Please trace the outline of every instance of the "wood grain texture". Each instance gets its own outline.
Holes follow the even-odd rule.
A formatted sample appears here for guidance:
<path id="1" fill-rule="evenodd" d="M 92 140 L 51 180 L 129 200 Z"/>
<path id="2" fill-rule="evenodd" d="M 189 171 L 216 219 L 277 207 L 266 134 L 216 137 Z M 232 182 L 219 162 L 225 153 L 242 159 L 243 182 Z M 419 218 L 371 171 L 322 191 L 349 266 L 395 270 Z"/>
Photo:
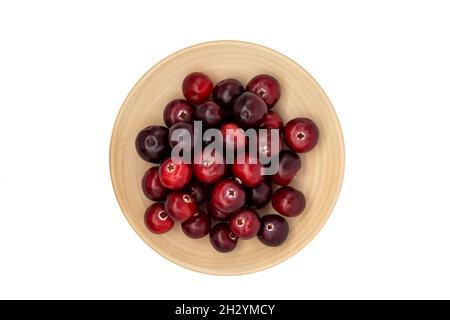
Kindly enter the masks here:
<path id="1" fill-rule="evenodd" d="M 118 115 L 112 135 L 110 150 L 110 164 L 111 176 L 116 196 L 121 208 L 132 227 L 145 242 L 157 252 L 178 265 L 197 271 L 211 274 L 232 275 L 254 272 L 276 265 L 297 253 L 317 234 L 328 218 L 336 202 L 343 179 L 344 167 L 344 144 L 339 122 L 330 101 L 315 80 L 302 68 L 290 59 L 275 51 L 255 44 L 235 41 L 219 41 L 200 44 L 181 50 L 159 62 L 140 79 L 126 99 Z M 135 150 L 134 142 L 137 134 L 142 128 L 152 124 L 163 124 L 162 113 L 165 106 L 172 99 L 182 97 L 181 84 L 184 76 L 193 71 L 200 71 L 209 75 L 214 83 L 229 77 L 237 78 L 245 85 L 252 76 L 262 73 L 271 74 L 279 80 L 282 88 L 282 95 L 274 110 L 280 114 L 285 122 L 294 117 L 309 117 L 315 121 L 320 131 L 320 140 L 315 149 L 308 153 L 302 155 L 302 169 L 291 185 L 303 191 L 307 200 L 307 206 L 302 215 L 296 218 L 288 218 L 291 231 L 287 240 L 281 247 L 273 248 L 264 246 L 256 239 L 241 241 L 233 252 L 225 254 L 218 253 L 211 247 L 208 237 L 198 240 L 187 238 L 183 233 L 178 222 L 171 231 L 163 235 L 155 235 L 147 230 L 143 218 L 145 210 L 152 203 L 144 195 L 141 189 L 141 180 L 146 170 L 152 165 L 140 159 Z M 270 206 L 260 213 L 273 212 Z"/>

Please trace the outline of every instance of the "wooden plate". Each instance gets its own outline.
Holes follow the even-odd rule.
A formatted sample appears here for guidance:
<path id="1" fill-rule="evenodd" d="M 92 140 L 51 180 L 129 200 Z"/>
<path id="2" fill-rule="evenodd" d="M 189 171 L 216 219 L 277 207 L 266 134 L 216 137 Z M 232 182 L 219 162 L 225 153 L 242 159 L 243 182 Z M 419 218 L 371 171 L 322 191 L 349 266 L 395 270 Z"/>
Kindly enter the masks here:
<path id="1" fill-rule="evenodd" d="M 141 238 L 158 253 L 176 264 L 200 272 L 223 275 L 233 275 L 254 272 L 276 265 L 297 253 L 317 234 L 326 221 L 336 202 L 342 182 L 344 169 L 344 151 L 343 138 L 338 120 L 330 101 L 315 80 L 300 66 L 285 56 L 268 48 L 249 43 L 234 41 L 219 41 L 200 44 L 179 51 L 164 59 L 147 72 L 138 82 L 127 97 L 118 115 L 112 135 L 110 151 L 110 166 L 112 181 L 117 199 L 123 212 L 131 225 Z M 307 200 L 307 207 L 300 217 L 288 219 L 291 231 L 287 241 L 281 247 L 273 248 L 262 245 L 257 239 L 241 241 L 233 252 L 225 254 L 218 253 L 211 247 L 208 236 L 197 241 L 186 237 L 178 224 L 169 232 L 163 235 L 155 235 L 147 230 L 143 218 L 145 210 L 151 203 L 141 191 L 141 180 L 146 170 L 152 165 L 141 160 L 135 150 L 134 142 L 137 134 L 142 128 L 152 124 L 163 124 L 162 114 L 164 106 L 172 99 L 182 97 L 181 84 L 184 76 L 193 71 L 200 71 L 209 75 L 214 83 L 229 77 L 237 78 L 244 84 L 254 75 L 262 73 L 271 74 L 279 80 L 282 88 L 282 96 L 275 109 L 282 117 L 285 122 L 292 118 L 301 116 L 313 119 L 320 129 L 320 140 L 315 149 L 306 154 L 302 154 L 302 169 L 291 185 L 303 191 Z M 269 207 L 260 213 L 274 212 Z"/>

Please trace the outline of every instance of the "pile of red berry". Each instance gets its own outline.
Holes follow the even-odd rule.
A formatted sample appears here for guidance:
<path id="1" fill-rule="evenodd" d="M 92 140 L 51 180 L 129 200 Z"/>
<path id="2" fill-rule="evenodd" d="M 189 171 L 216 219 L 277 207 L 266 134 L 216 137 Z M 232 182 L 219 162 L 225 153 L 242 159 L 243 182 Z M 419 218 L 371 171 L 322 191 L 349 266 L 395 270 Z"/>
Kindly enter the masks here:
<path id="1" fill-rule="evenodd" d="M 211 243 L 219 252 L 229 252 L 236 247 L 238 239 L 250 239 L 257 236 L 262 243 L 269 246 L 279 246 L 286 240 L 290 227 L 284 217 L 294 217 L 300 215 L 306 206 L 304 194 L 288 185 L 300 169 L 301 163 L 298 153 L 308 152 L 318 143 L 319 131 L 314 122 L 306 118 L 294 118 L 284 125 L 281 117 L 272 109 L 280 98 L 281 92 L 279 82 L 270 75 L 258 75 L 249 81 L 245 89 L 237 79 L 225 79 L 214 85 L 204 73 L 195 72 L 187 75 L 182 84 L 182 90 L 186 100 L 178 99 L 171 101 L 165 108 L 163 116 L 166 127 L 154 125 L 143 129 L 138 135 L 136 141 L 137 152 L 146 161 L 161 164 L 148 170 L 143 179 L 143 191 L 148 198 L 156 202 L 149 207 L 145 214 L 145 221 L 149 230 L 155 233 L 169 232 L 175 221 L 181 222 L 183 232 L 190 238 L 201 238 L 209 234 Z M 280 130 L 279 149 L 273 150 L 270 139 L 257 139 L 257 151 L 270 156 L 278 156 L 279 165 L 276 173 L 269 176 L 263 174 L 263 164 L 249 152 L 245 151 L 244 161 L 227 164 L 222 153 L 206 154 L 205 148 L 209 142 L 200 142 L 203 151 L 193 156 L 190 163 L 171 156 L 171 151 L 180 140 L 175 136 L 180 128 L 194 136 L 194 121 L 201 121 L 202 128 L 219 128 L 225 150 L 236 152 L 237 148 L 246 146 L 249 141 L 242 137 L 244 130 L 251 128 L 257 129 Z M 282 215 L 270 214 L 260 217 L 255 210 L 265 207 L 271 201 L 273 209 Z M 281 186 L 273 192 L 272 183 Z M 192 149 L 197 142 L 192 139 Z"/>

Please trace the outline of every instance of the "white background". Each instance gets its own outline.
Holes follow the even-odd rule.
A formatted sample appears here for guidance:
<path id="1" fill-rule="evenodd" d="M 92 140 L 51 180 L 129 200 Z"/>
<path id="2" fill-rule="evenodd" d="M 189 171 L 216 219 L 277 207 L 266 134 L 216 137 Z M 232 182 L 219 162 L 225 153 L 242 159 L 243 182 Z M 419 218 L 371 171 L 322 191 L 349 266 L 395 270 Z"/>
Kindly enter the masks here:
<path id="1" fill-rule="evenodd" d="M 449 142 L 450 92 L 450 11 L 446 1 L 255 1 L 0 1 L 0 298 L 256 298 L 450 298 L 450 146 Z M 317 237 L 295 257 L 269 270 L 245 276 L 231 277 L 207 276 L 178 267 L 152 251 L 133 231 L 120 211 L 111 187 L 108 163 L 109 140 L 116 114 L 128 92 L 144 72 L 161 59 L 179 49 L 200 42 L 219 39 L 246 40 L 274 48 L 300 63 L 319 81 L 333 102 L 342 124 L 346 146 L 346 174 L 340 199 L 330 219 Z"/>

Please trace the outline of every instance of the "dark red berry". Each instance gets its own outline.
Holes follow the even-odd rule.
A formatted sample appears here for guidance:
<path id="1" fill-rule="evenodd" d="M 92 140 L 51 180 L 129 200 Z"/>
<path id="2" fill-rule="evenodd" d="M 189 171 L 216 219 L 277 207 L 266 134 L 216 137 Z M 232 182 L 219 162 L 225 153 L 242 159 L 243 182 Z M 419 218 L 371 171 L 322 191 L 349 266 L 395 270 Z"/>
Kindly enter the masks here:
<path id="1" fill-rule="evenodd" d="M 236 211 L 242 207 L 245 203 L 245 199 L 246 197 L 244 189 L 238 184 L 234 181 L 230 179 L 226 179 L 221 181 L 217 183 L 212 192 L 212 197 L 211 199 L 212 205 L 220 211 L 226 213 L 231 213 Z"/>
<path id="2" fill-rule="evenodd" d="M 271 182 L 267 179 L 264 179 L 261 183 L 253 188 L 248 188 L 247 191 L 247 205 L 252 206 L 258 209 L 261 208 L 265 207 L 270 201 L 272 196 L 272 186 Z"/>
<path id="3" fill-rule="evenodd" d="M 169 191 L 161 184 L 159 177 L 159 167 L 153 167 L 148 169 L 142 181 L 142 186 L 144 194 L 150 199 L 154 201 L 164 201 Z"/>
<path id="4" fill-rule="evenodd" d="M 214 207 L 214 206 L 211 201 L 208 201 L 207 206 L 207 210 L 210 217 L 218 221 L 228 221 L 231 215 L 231 213 L 226 213 L 221 211 Z"/>
<path id="5" fill-rule="evenodd" d="M 259 127 L 267 113 L 267 107 L 265 103 L 262 98 L 254 94 L 249 92 L 245 92 L 240 96 L 236 100 L 233 107 L 233 118 L 235 123 L 241 127 L 245 129 L 250 128 L 255 128 Z"/>
<path id="6" fill-rule="evenodd" d="M 281 94 L 281 89 L 278 81 L 273 77 L 269 75 L 265 74 L 261 74 L 256 76 L 250 80 L 246 87 L 246 90 L 258 95 L 263 99 L 269 108 L 273 107 L 279 99 Z"/>
<path id="7" fill-rule="evenodd" d="M 207 75 L 199 72 L 195 72 L 186 76 L 183 81 L 182 88 L 183 94 L 187 100 L 195 104 L 200 104 L 208 99 L 213 89 L 213 85 L 212 82 Z"/>
<path id="8" fill-rule="evenodd" d="M 168 231 L 173 227 L 174 223 L 173 219 L 169 217 L 165 210 L 164 205 L 160 203 L 154 203 L 146 210 L 145 217 L 145 223 L 147 227 L 151 232 L 159 234 L 164 233 Z"/>
<path id="9" fill-rule="evenodd" d="M 249 156 L 249 154 L 245 154 L 243 163 L 239 163 L 239 156 L 236 162 L 232 164 L 232 172 L 235 177 L 244 185 L 248 187 L 254 187 L 261 183 L 264 178 L 262 174 L 262 166 L 258 159 L 253 157 Z"/>
<path id="10" fill-rule="evenodd" d="M 180 99 L 175 99 L 168 103 L 164 110 L 163 117 L 165 123 L 169 127 L 176 123 L 181 122 L 189 123 L 193 122 L 194 117 L 193 116 L 193 112 L 194 114 L 193 108 L 188 101 Z"/>
<path id="11" fill-rule="evenodd" d="M 226 79 L 221 81 L 217 83 L 213 90 L 213 100 L 220 105 L 223 109 L 231 109 L 233 105 L 234 100 L 238 97 L 244 92 L 244 88 L 242 84 L 238 80 L 230 78 L 231 79 Z"/>
<path id="12" fill-rule="evenodd" d="M 224 253 L 232 251 L 236 247 L 238 239 L 236 235 L 232 232 L 228 223 L 218 223 L 211 229 L 210 236 L 210 241 L 213 247 L 218 251 Z"/>
<path id="13" fill-rule="evenodd" d="M 170 151 L 169 140 L 168 141 L 169 133 L 169 129 L 165 127 L 161 126 L 149 126 L 138 133 L 135 143 L 137 151 L 141 158 L 149 162 L 155 163 L 159 163 L 166 158 Z"/>
<path id="14" fill-rule="evenodd" d="M 264 118 L 261 124 L 261 128 L 270 129 L 277 129 L 282 130 L 283 128 L 283 122 L 279 114 L 271 110 L 270 109 Z"/>
<path id="15" fill-rule="evenodd" d="M 284 129 L 284 138 L 286 143 L 288 147 L 295 151 L 300 153 L 309 151 L 314 148 L 318 141 L 319 137 L 319 131 L 317 127 L 313 121 L 307 118 L 296 118 L 289 121 L 286 125 Z"/>
<path id="16" fill-rule="evenodd" d="M 169 138 L 171 147 L 173 147 L 179 144 L 179 143 L 183 143 L 183 146 L 185 146 L 185 148 L 193 147 L 194 143 L 194 129 L 192 124 L 183 122 L 179 122 L 174 124 L 170 127 L 169 134 Z"/>
<path id="17" fill-rule="evenodd" d="M 269 214 L 261 218 L 261 226 L 260 230 L 258 234 L 258 239 L 264 244 L 272 247 L 279 246 L 287 239 L 289 232 L 289 226 L 286 220 L 282 217 L 278 215 L 273 214 Z"/>
<path id="18" fill-rule="evenodd" d="M 297 216 L 301 214 L 305 208 L 306 204 L 305 198 L 303 193 L 289 186 L 283 186 L 275 191 L 272 198 L 272 205 L 275 210 L 281 214 L 288 217 L 293 217 Z"/>
<path id="19" fill-rule="evenodd" d="M 190 181 L 192 174 L 191 166 L 178 159 L 167 158 L 161 165 L 159 169 L 159 178 L 162 185 L 166 188 L 170 190 L 180 190 L 187 186 Z"/>
<path id="20" fill-rule="evenodd" d="M 192 166 L 194 176 L 201 182 L 208 184 L 212 184 L 218 181 L 223 178 L 226 172 L 226 165 L 223 156 L 217 152 L 213 151 L 213 154 L 210 154 L 204 150 L 202 153 L 198 153 L 194 159 L 194 163 Z"/>
<path id="21" fill-rule="evenodd" d="M 188 193 L 184 192 L 171 192 L 167 197 L 165 203 L 165 209 L 168 215 L 173 219 L 177 221 L 184 222 L 192 216 L 198 211 L 197 205 L 193 199 Z"/>
<path id="22" fill-rule="evenodd" d="M 301 167 L 301 162 L 300 158 L 297 153 L 290 150 L 282 150 L 279 155 L 279 168 L 276 174 L 275 174 L 270 177 L 272 182 L 279 185 L 283 186 L 288 185 L 295 176 Z"/>
<path id="23" fill-rule="evenodd" d="M 199 211 L 192 216 L 188 219 L 182 223 L 182 230 L 187 236 L 191 238 L 198 239 L 204 237 L 210 232 L 211 222 L 209 216 L 205 212 Z"/>
<path id="24" fill-rule="evenodd" d="M 197 206 L 201 206 L 204 202 L 205 203 L 209 196 L 208 191 L 208 187 L 205 185 L 195 180 L 191 180 L 191 181 L 187 188 L 186 187 L 186 192 L 188 192 L 196 202 Z"/>
<path id="25" fill-rule="evenodd" d="M 278 155 L 282 149 L 283 145 L 283 142 L 281 136 L 281 132 L 278 132 L 278 139 L 274 140 L 277 143 L 272 143 L 272 135 L 271 130 L 261 130 L 259 131 L 257 140 L 258 146 L 258 150 L 259 154 L 265 157 L 269 157 Z"/>
<path id="26" fill-rule="evenodd" d="M 195 119 L 202 121 L 203 128 L 207 128 L 218 127 L 224 119 L 224 114 L 222 108 L 213 101 L 206 101 L 196 107 L 194 112 L 195 114 Z"/>
<path id="27" fill-rule="evenodd" d="M 249 208 L 243 208 L 232 214 L 230 220 L 230 228 L 232 232 L 240 238 L 245 240 L 250 239 L 256 236 L 260 228 L 260 220 L 258 214 L 253 209 Z"/>
<path id="28" fill-rule="evenodd" d="M 223 125 L 222 125 L 220 129 L 224 143 L 225 147 L 231 150 L 236 150 L 240 149 L 241 150 L 245 150 L 246 143 L 246 139 L 245 132 L 235 124 L 233 123 L 227 123 Z"/>

